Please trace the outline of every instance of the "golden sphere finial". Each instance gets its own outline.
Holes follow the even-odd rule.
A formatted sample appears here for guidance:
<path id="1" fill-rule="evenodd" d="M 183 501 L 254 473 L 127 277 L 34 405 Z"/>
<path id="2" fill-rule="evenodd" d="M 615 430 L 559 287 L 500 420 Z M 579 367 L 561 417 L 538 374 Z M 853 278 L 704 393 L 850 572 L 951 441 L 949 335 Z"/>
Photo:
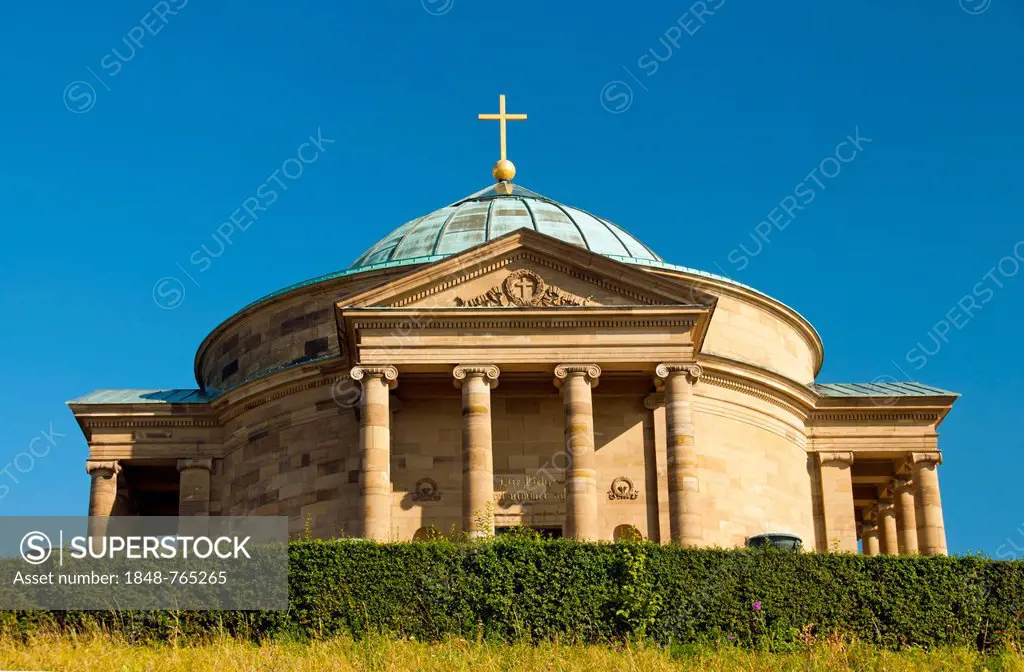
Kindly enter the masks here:
<path id="1" fill-rule="evenodd" d="M 500 159 L 494 166 L 492 173 L 495 179 L 500 182 L 508 182 L 512 181 L 516 173 L 516 169 L 513 163 L 509 160 L 505 159 Z"/>

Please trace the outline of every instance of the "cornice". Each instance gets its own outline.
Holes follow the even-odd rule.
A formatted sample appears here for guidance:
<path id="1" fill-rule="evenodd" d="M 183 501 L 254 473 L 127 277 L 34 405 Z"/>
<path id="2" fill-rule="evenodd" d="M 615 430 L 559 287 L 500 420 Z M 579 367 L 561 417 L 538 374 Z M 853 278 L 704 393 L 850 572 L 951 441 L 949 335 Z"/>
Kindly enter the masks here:
<path id="1" fill-rule="evenodd" d="M 732 360 L 710 356 L 700 356 L 699 361 L 703 368 L 702 383 L 740 392 L 772 404 L 805 420 L 813 409 L 813 395 L 804 387 L 776 374 Z"/>
<path id="2" fill-rule="evenodd" d="M 462 266 L 457 267 L 458 274 L 453 273 L 446 276 L 440 281 L 432 285 L 424 287 L 422 291 L 407 295 L 401 299 L 387 304 L 392 307 L 403 307 L 429 297 L 458 285 L 482 276 L 506 266 L 519 256 L 514 254 L 504 259 L 493 259 L 487 263 L 476 264 L 469 270 L 462 272 Z"/>
<path id="3" fill-rule="evenodd" d="M 164 427 L 218 427 L 221 423 L 214 417 L 192 418 L 177 416 L 153 416 L 139 417 L 127 415 L 123 416 L 91 417 L 87 416 L 77 416 L 86 429 L 111 428 L 141 428 Z"/>
<path id="4" fill-rule="evenodd" d="M 581 315 L 576 315 L 564 317 L 547 312 L 559 309 L 541 308 L 539 309 L 522 309 L 513 314 L 489 316 L 475 315 L 465 313 L 446 319 L 434 318 L 419 327 L 429 329 L 514 328 L 597 328 L 611 326 L 638 328 L 671 327 L 693 327 L 696 322 L 696 318 L 678 317 L 650 318 L 644 319 L 631 314 L 609 314 L 588 319 Z M 404 315 L 398 314 L 392 316 L 377 314 L 373 315 L 374 319 L 358 317 L 355 312 L 352 326 L 355 330 L 370 329 L 386 329 L 405 322 Z M 356 311 L 363 310 L 374 311 L 371 309 L 351 309 Z"/>
<path id="5" fill-rule="evenodd" d="M 895 409 L 878 407 L 878 409 L 852 409 L 848 411 L 829 410 L 825 411 L 817 410 L 811 414 L 809 424 L 816 424 L 822 422 L 860 423 L 869 424 L 876 424 L 880 421 L 887 422 L 906 421 L 936 423 L 941 419 L 942 414 L 938 412 L 926 412 L 900 411 Z"/>
<path id="6" fill-rule="evenodd" d="M 805 415 L 798 406 L 788 402 L 779 395 L 757 385 L 745 381 L 733 379 L 725 375 L 712 374 L 708 373 L 702 379 L 703 383 L 743 393 L 767 402 L 799 416 Z"/>
<path id="7" fill-rule="evenodd" d="M 517 261 L 528 261 L 543 267 L 631 299 L 642 305 L 659 305 L 665 303 L 665 298 L 637 291 L 627 286 L 613 282 L 602 276 L 585 271 L 576 266 L 559 262 L 527 249 L 519 249 L 496 258 L 488 263 L 476 265 L 470 270 L 456 276 L 450 275 L 440 282 L 424 287 L 422 291 L 407 295 L 398 300 L 387 303 L 393 307 L 404 307 L 451 288 L 505 267 Z"/>
<path id="8" fill-rule="evenodd" d="M 272 402 L 305 391 L 326 386 L 334 386 L 340 381 L 347 381 L 353 385 L 357 385 L 350 377 L 348 372 L 340 371 L 332 374 L 308 373 L 304 375 L 317 377 L 296 381 L 278 381 L 278 386 L 248 393 L 239 387 L 224 396 L 240 395 L 232 399 L 228 399 L 227 404 L 221 411 L 220 417 L 222 424 L 226 424 L 245 413 Z"/>

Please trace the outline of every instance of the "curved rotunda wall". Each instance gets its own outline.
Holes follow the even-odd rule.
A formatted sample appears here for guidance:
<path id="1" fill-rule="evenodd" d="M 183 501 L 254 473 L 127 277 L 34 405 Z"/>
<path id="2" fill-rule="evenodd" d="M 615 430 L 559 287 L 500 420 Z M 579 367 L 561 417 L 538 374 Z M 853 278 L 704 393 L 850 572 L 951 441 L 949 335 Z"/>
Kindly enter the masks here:
<path id="1" fill-rule="evenodd" d="M 385 273 L 367 273 L 299 288 L 265 303 L 255 305 L 243 316 L 230 318 L 213 332 L 202 345 L 198 357 L 198 373 L 201 386 L 222 390 L 228 389 L 254 377 L 311 359 L 340 354 L 334 305 L 340 298 L 379 284 L 396 275 L 396 271 Z M 398 269 L 398 275 L 410 269 Z"/>
<path id="2" fill-rule="evenodd" d="M 358 534 L 355 524 L 358 519 L 359 487 L 359 423 L 354 409 L 338 403 L 332 396 L 332 380 L 325 383 L 271 400 L 241 413 L 226 422 L 225 458 L 216 476 L 213 490 L 218 496 L 221 515 L 279 515 L 289 517 L 289 535 L 301 535 L 308 531 L 316 538 L 333 538 Z"/>
<path id="3" fill-rule="evenodd" d="M 698 477 L 701 496 L 703 535 L 705 545 L 728 547 L 742 546 L 747 537 L 766 532 L 785 532 L 795 534 L 803 540 L 805 548 L 815 548 L 815 532 L 810 472 L 814 455 L 807 453 L 802 418 L 793 412 L 743 390 L 733 382 L 716 380 L 714 374 L 707 374 L 696 386 L 694 401 L 695 442 L 699 454 Z"/>
<path id="4" fill-rule="evenodd" d="M 803 385 L 813 383 L 817 369 L 820 365 L 819 356 L 799 329 L 762 305 L 758 305 L 718 292 L 719 299 L 702 348 L 702 354 L 713 355 L 754 365 L 780 375 Z"/>

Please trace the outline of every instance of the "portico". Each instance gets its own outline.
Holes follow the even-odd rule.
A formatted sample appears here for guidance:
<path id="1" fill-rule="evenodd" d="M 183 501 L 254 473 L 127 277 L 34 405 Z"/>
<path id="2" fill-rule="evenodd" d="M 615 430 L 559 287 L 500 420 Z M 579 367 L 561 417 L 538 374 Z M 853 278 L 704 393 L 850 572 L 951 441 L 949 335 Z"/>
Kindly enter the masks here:
<path id="1" fill-rule="evenodd" d="M 909 383 L 901 396 L 897 387 L 878 386 L 852 403 L 840 396 L 825 397 L 811 416 L 811 445 L 819 449 L 818 453 L 825 531 L 830 546 L 856 552 L 859 538 L 864 553 L 869 555 L 946 554 L 946 544 L 937 472 L 943 456 L 938 446 L 937 426 L 944 419 L 956 397 L 930 388 L 918 389 Z M 833 386 L 818 386 L 825 392 L 844 392 Z M 837 459 L 844 467 L 840 470 L 834 469 Z"/>
<path id="2" fill-rule="evenodd" d="M 552 245 L 528 234 L 489 247 L 479 257 L 439 263 L 407 277 L 405 282 L 350 297 L 337 303 L 339 335 L 358 364 L 351 375 L 364 385 L 363 406 L 367 403 L 365 370 L 384 367 L 395 370 L 399 385 L 409 379 L 428 381 L 451 375 L 461 394 L 462 529 L 472 536 L 493 533 L 495 516 L 507 517 L 495 495 L 491 391 L 508 380 L 522 388 L 547 378 L 560 396 L 563 408 L 562 439 L 551 453 L 545 479 L 518 467 L 523 492 L 512 494 L 533 507 L 527 477 L 537 485 L 564 487 L 561 525 L 567 537 L 586 540 L 606 539 L 611 533 L 600 528 L 599 501 L 611 484 L 599 485 L 595 451 L 595 388 L 608 376 L 621 385 L 638 385 L 637 408 L 642 408 L 643 397 L 663 385 L 669 412 L 669 502 L 672 538 L 682 543 L 700 543 L 698 517 L 690 387 L 701 369 L 692 359 L 700 347 L 716 302 L 713 296 L 667 282 L 652 286 L 644 273 L 604 259 L 585 258 L 586 267 L 573 264 L 586 256 L 570 245 Z M 613 269 L 616 280 L 604 290 L 634 295 L 628 306 L 610 305 L 567 289 L 581 283 L 573 275 L 592 282 Z M 459 290 L 452 295 L 439 297 L 457 280 Z M 387 435 L 361 432 L 361 442 Z M 381 531 L 367 535 L 381 540 L 394 533 Z M 496 270 L 505 271 L 500 283 L 490 279 Z M 364 466 L 359 479 L 375 477 Z"/>

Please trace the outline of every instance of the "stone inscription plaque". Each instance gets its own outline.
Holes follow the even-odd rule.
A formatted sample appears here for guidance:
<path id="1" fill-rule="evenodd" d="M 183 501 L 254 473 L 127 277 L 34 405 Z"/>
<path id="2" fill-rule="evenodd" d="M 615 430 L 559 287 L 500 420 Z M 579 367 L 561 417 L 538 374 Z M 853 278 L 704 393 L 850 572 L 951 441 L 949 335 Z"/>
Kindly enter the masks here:
<path id="1" fill-rule="evenodd" d="M 516 505 L 528 505 L 540 503 L 557 503 L 564 502 L 566 498 L 564 484 L 548 478 L 525 475 L 496 475 L 494 479 L 494 499 L 496 504 L 504 508 Z"/>

